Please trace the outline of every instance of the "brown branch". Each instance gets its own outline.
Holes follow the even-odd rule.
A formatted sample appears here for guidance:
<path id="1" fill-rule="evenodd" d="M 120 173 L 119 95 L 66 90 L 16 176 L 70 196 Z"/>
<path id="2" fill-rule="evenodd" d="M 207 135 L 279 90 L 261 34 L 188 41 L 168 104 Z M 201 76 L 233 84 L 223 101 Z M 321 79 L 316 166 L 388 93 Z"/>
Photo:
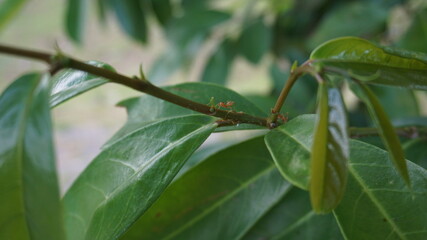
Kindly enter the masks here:
<path id="1" fill-rule="evenodd" d="M 173 94 L 158 87 L 145 80 L 135 78 L 131 78 L 115 72 L 102 68 L 87 64 L 81 61 L 59 54 L 55 55 L 47 53 L 6 46 L 0 44 L 0 53 L 4 53 L 46 62 L 51 67 L 51 74 L 61 69 L 70 68 L 83 71 L 109 80 L 114 83 L 120 84 L 161 99 L 166 101 L 197 112 L 231 121 L 236 124 L 245 123 L 253 124 L 267 127 L 267 119 L 254 116 L 244 113 L 216 109 L 212 112 L 211 106 L 195 102 L 177 95 Z"/>

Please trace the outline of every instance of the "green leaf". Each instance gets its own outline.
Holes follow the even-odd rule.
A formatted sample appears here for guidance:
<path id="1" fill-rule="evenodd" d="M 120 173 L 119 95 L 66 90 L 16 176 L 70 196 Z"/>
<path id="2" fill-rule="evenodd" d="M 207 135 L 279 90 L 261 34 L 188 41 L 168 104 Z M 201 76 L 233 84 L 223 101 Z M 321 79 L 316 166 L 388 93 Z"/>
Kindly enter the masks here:
<path id="1" fill-rule="evenodd" d="M 425 138 L 420 138 L 418 139 L 414 139 L 405 143 L 402 147 L 403 147 L 405 154 L 406 158 L 411 161 L 427 170 L 427 147 L 426 149 L 427 143 L 427 139 Z"/>
<path id="2" fill-rule="evenodd" d="M 212 54 L 209 58 L 203 72 L 201 77 L 201 81 L 208 82 L 217 83 L 215 84 L 225 85 L 228 76 L 234 59 L 234 51 L 232 43 L 228 40 L 224 40 Z"/>
<path id="3" fill-rule="evenodd" d="M 402 148 L 397 135 L 394 128 L 384 110 L 376 97 L 370 89 L 366 86 L 362 84 L 358 83 L 351 82 L 350 86 L 353 91 L 366 105 L 368 109 L 370 115 L 376 127 L 379 129 L 380 135 L 386 147 L 390 154 L 390 158 L 405 181 L 410 185 L 410 181 L 408 173 L 407 167 Z"/>
<path id="4" fill-rule="evenodd" d="M 10 20 L 12 18 L 20 11 L 27 1 L 28 0 L 3 0 L 0 4 L 0 29 L 3 29 L 5 26 Z"/>
<path id="5" fill-rule="evenodd" d="M 169 187 L 159 199 L 135 224 L 123 239 L 201 239 L 205 240 L 214 239 L 238 239 L 272 206 L 277 202 L 290 186 L 280 175 L 275 167 L 263 142 L 262 138 L 258 137 L 223 150 L 210 157 L 186 173 Z"/>
<path id="6" fill-rule="evenodd" d="M 119 106 L 123 106 L 127 108 L 128 114 L 128 122 L 108 141 L 104 147 L 110 145 L 122 137 L 147 124 L 158 119 L 177 116 L 182 116 L 197 113 L 193 111 L 159 99 L 148 95 L 145 95 L 139 98 L 132 98 L 119 103 Z M 221 102 L 234 101 L 233 110 L 238 112 L 241 111 L 255 116 L 266 117 L 267 115 L 252 103 L 237 93 L 228 89 L 217 85 L 206 83 L 185 83 L 166 87 L 164 89 L 175 94 L 196 102 L 208 104 L 213 96 L 215 103 Z M 257 126 L 245 124 L 242 124 L 238 126 L 230 128 L 225 128 L 225 130 L 242 129 L 252 129 L 257 128 Z"/>
<path id="7" fill-rule="evenodd" d="M 338 205 L 345 191 L 347 175 L 347 164 L 349 153 L 346 110 L 339 90 L 335 88 L 328 89 L 325 83 L 321 83 L 319 87 L 319 102 L 316 126 L 314 136 L 311 154 L 310 179 L 310 195 L 313 208 L 316 212 L 324 213 L 329 212 Z"/>
<path id="8" fill-rule="evenodd" d="M 272 33 L 270 27 L 266 26 L 262 19 L 259 19 L 254 22 L 246 27 L 241 34 L 238 40 L 237 44 L 239 53 L 245 57 L 248 61 L 255 64 L 259 62 L 264 54 L 268 51 L 271 45 L 272 39 Z"/>
<path id="9" fill-rule="evenodd" d="M 136 40 L 143 43 L 147 43 L 147 33 L 148 29 L 147 25 L 146 20 L 145 6 L 144 5 L 145 1 L 135 0 L 128 0 L 124 1 L 118 0 L 108 0 L 111 7 L 115 12 L 119 23 L 124 31 L 131 37 Z"/>
<path id="10" fill-rule="evenodd" d="M 166 25 L 172 16 L 172 8 L 171 1 L 169 0 L 152 0 L 150 1 L 151 3 L 152 9 L 159 23 L 163 25 L 164 26 Z"/>
<path id="11" fill-rule="evenodd" d="M 427 227 L 425 223 L 427 219 L 427 176 L 427 172 L 420 167 L 408 162 L 408 167 L 413 184 L 411 190 L 394 169 L 387 152 L 371 145 L 357 141 L 351 139 L 350 147 L 349 176 L 346 191 L 340 204 L 334 212 L 346 239 L 362 239 L 366 240 L 387 239 L 425 239 L 427 235 Z M 278 151 L 271 151 L 273 157 L 281 159 L 292 158 L 289 162 L 288 166 L 295 166 L 299 169 L 308 169 L 310 164 L 309 155 L 309 150 L 312 144 L 312 135 L 315 122 L 315 115 L 303 115 L 292 120 L 284 126 L 293 124 L 292 133 L 282 131 L 281 137 L 285 139 L 295 138 L 301 145 L 281 145 L 273 142 L 269 144 L 269 149 L 276 149 L 285 146 L 292 150 L 284 155 L 277 155 Z M 300 185 L 308 183 L 309 170 L 304 176 L 300 170 L 300 177 L 292 179 Z M 295 168 L 291 167 L 281 170 L 286 171 L 286 176 L 294 176 Z M 280 140 L 278 135 L 276 141 Z"/>
<path id="12" fill-rule="evenodd" d="M 59 191 L 55 165 L 54 153 L 51 130 L 52 126 L 49 110 L 49 84 L 48 77 L 35 73 L 22 76 L 10 85 L 0 97 L 0 203 L 0 239 L 38 239 L 42 240 L 49 239 L 64 239 Z"/>
<path id="13" fill-rule="evenodd" d="M 69 37 L 77 43 L 81 43 L 83 39 L 86 21 L 87 14 L 88 2 L 84 0 L 68 0 L 67 3 L 65 24 L 65 29 Z"/>
<path id="14" fill-rule="evenodd" d="M 427 222 L 427 174 L 426 170 L 408 161 L 408 167 L 413 184 L 410 190 L 405 183 L 395 170 L 389 160 L 389 154 L 385 151 L 371 145 L 353 140 L 350 142 L 351 152 L 349 168 L 350 175 L 348 183 L 347 190 L 341 203 L 334 212 L 336 217 L 343 232 L 347 239 L 362 239 L 366 240 L 389 239 L 427 239 L 427 227 L 425 223 Z"/>
<path id="15" fill-rule="evenodd" d="M 60 104 L 78 95 L 94 88 L 102 85 L 108 82 L 108 80 L 97 76 L 92 75 L 82 71 L 71 69 L 66 69 L 54 75 L 51 80 L 53 83 L 51 94 L 51 98 L 50 103 L 51 107 L 55 107 Z M 89 61 L 88 64 L 106 69 L 112 71 L 116 71 L 109 65 L 101 62 L 93 61 Z"/>
<path id="16" fill-rule="evenodd" d="M 320 23 L 313 35 L 310 37 L 309 44 L 312 49 L 318 45 L 330 39 L 345 36 L 370 36 L 378 34 L 384 28 L 388 15 L 388 9 L 375 2 L 367 1 L 358 1 L 356 2 L 351 2 L 345 3 L 329 12 Z"/>
<path id="17" fill-rule="evenodd" d="M 217 126 L 213 117 L 198 115 L 191 115 L 182 117 L 170 118 L 159 120 L 140 128 L 104 150 L 97 156 L 78 178 L 66 194 L 64 198 L 66 231 L 69 239 L 99 239 L 106 240 L 119 238 L 154 202 L 173 179 L 190 155 L 198 148 Z"/>
<path id="18" fill-rule="evenodd" d="M 324 215 L 318 215 L 310 208 L 310 199 L 307 192 L 300 190 L 297 188 L 291 188 L 274 207 L 269 210 L 245 235 L 242 239 L 247 240 L 273 239 L 278 240 L 323 240 L 328 239 L 339 240 L 343 239 L 334 217 L 332 214 Z"/>
<path id="19" fill-rule="evenodd" d="M 326 42 L 314 50 L 311 55 L 310 59 L 313 60 L 313 64 L 317 64 L 326 69 L 327 72 L 338 72 L 347 76 L 369 83 L 381 84 L 423 90 L 427 90 L 427 55 L 419 53 L 385 47 L 380 47 L 360 38 L 350 37 L 343 37 Z"/>
<path id="20" fill-rule="evenodd" d="M 271 131 L 266 135 L 265 140 L 267 146 L 279 170 L 286 180 L 298 187 L 306 190 L 309 188 L 310 162 L 311 146 L 312 146 L 314 127 L 314 115 L 300 115 L 287 123 Z"/>

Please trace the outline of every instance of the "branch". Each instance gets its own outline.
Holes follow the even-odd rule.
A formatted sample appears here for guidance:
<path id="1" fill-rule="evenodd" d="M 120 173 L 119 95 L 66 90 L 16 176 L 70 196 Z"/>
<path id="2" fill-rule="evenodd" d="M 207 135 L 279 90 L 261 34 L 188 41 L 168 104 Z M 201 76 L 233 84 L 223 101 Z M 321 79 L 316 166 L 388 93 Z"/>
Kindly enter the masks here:
<path id="1" fill-rule="evenodd" d="M 235 124 L 246 123 L 269 127 L 267 124 L 267 119 L 254 116 L 244 113 L 216 109 L 212 112 L 212 107 L 205 104 L 198 103 L 166 91 L 152 84 L 144 79 L 131 78 L 109 70 L 87 64 L 81 61 L 59 54 L 55 55 L 37 51 L 28 50 L 2 45 L 0 43 L 0 53 L 9 54 L 32 59 L 42 61 L 48 64 L 51 69 L 51 73 L 54 73 L 61 69 L 70 68 L 83 71 L 109 80 L 114 83 L 120 84 L 166 101 L 197 112 L 227 120 Z"/>
<path id="2" fill-rule="evenodd" d="M 291 89 L 295 83 L 303 74 L 308 73 L 312 74 L 319 81 L 317 78 L 317 72 L 313 68 L 310 61 L 306 61 L 304 64 L 291 70 L 290 74 L 278 98 L 274 107 L 271 111 L 272 115 L 270 116 L 268 120 L 268 124 L 272 127 L 276 126 L 277 119 L 279 116 L 280 111 Z"/>

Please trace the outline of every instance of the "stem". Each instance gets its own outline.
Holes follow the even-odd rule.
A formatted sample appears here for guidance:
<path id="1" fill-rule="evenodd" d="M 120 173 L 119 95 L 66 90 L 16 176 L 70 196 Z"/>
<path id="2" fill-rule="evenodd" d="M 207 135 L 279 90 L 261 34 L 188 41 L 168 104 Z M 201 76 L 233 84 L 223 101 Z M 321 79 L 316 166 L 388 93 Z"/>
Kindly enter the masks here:
<path id="1" fill-rule="evenodd" d="M 267 126 L 267 119 L 254 116 L 241 112 L 228 111 L 219 109 L 215 109 L 212 113 L 212 107 L 205 104 L 198 103 L 166 91 L 156 86 L 145 80 L 135 78 L 131 78 L 109 70 L 87 64 L 72 58 L 67 57 L 61 54 L 57 55 L 41 52 L 6 46 L 0 44 L 0 53 L 9 54 L 46 62 L 51 68 L 51 72 L 53 73 L 61 69 L 68 68 L 79 70 L 98 76 L 108 79 L 112 82 L 123 85 L 166 101 L 180 106 L 189 109 L 208 115 L 228 120 L 234 124 L 245 123 L 253 124 L 263 126 Z"/>
<path id="2" fill-rule="evenodd" d="M 281 92 L 278 98 L 274 107 L 271 111 L 272 115 L 270 116 L 268 121 L 271 128 L 274 126 L 276 122 L 281 109 L 291 89 L 300 76 L 301 76 L 305 73 L 309 72 L 309 73 L 313 71 L 312 67 L 309 64 L 311 63 L 308 61 L 298 67 L 292 71 L 291 71 L 290 75 L 287 80 L 284 87 Z"/>

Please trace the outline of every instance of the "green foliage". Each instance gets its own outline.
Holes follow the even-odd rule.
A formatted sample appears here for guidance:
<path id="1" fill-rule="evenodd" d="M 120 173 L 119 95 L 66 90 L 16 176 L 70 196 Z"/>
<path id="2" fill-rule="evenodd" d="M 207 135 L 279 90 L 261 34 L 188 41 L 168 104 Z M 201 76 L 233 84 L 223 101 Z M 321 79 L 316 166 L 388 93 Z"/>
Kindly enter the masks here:
<path id="1" fill-rule="evenodd" d="M 20 77 L 7 88 L 0 97 L 0 137 L 1 141 L 0 150 L 0 198 L 1 202 L 0 209 L 0 239 L 64 239 L 63 225 L 58 183 L 56 177 L 55 159 L 52 138 L 49 104 L 49 77 L 38 73 L 32 73 Z"/>
<path id="2" fill-rule="evenodd" d="M 427 91 L 427 56 L 425 52 L 425 6 L 416 9 L 405 1 L 356 1 L 320 0 L 258 1 L 160 0 L 100 1 L 96 3 L 101 22 L 106 25 L 110 12 L 124 33 L 137 42 L 148 45 L 152 39 L 149 35 L 153 20 L 168 41 L 146 78 L 120 76 L 110 65 L 96 61 L 82 62 L 69 58 L 0 46 L 0 51 L 47 62 L 54 73 L 52 77 L 37 73 L 24 75 L 11 84 L 0 97 L 0 239 L 67 239 L 71 240 L 96 239 L 314 239 L 364 239 L 427 239 L 427 150 L 427 120 L 421 108 L 426 105 L 414 90 Z M 123 100 L 118 105 L 126 108 L 129 117 L 123 127 L 116 132 L 60 199 L 52 140 L 50 109 L 110 81 L 121 84 L 146 94 Z M 243 60 L 255 65 L 268 66 L 272 84 L 267 94 L 241 94 L 226 88 L 235 62 Z M 69 0 L 65 14 L 65 31 L 73 41 L 83 45 L 88 12 L 85 1 Z M 153 84 L 166 81 L 171 74 L 203 59 L 200 82 L 188 82 L 158 88 Z M 413 10 L 412 22 L 399 38 L 388 38 L 390 16 L 395 8 Z M 4 1 L 0 6 L 0 28 L 25 1 Z M 223 131 L 260 130 L 248 132 L 249 140 L 218 140 Z M 348 101 L 347 86 L 355 93 L 357 100 Z M 202 57 L 198 53 L 207 45 L 213 49 Z M 290 67 L 294 60 L 303 64 Z M 377 43 L 390 43 L 386 48 Z"/>
<path id="3" fill-rule="evenodd" d="M 92 75 L 82 71 L 78 71 L 71 69 L 66 69 L 54 75 L 51 80 L 52 84 L 51 96 L 50 101 L 51 107 L 55 107 L 60 104 L 80 94 L 102 85 L 108 82 L 108 80 L 97 76 Z M 87 63 L 95 66 L 104 68 L 110 70 L 115 71 L 112 67 L 107 64 L 95 61 L 88 61 Z"/>

